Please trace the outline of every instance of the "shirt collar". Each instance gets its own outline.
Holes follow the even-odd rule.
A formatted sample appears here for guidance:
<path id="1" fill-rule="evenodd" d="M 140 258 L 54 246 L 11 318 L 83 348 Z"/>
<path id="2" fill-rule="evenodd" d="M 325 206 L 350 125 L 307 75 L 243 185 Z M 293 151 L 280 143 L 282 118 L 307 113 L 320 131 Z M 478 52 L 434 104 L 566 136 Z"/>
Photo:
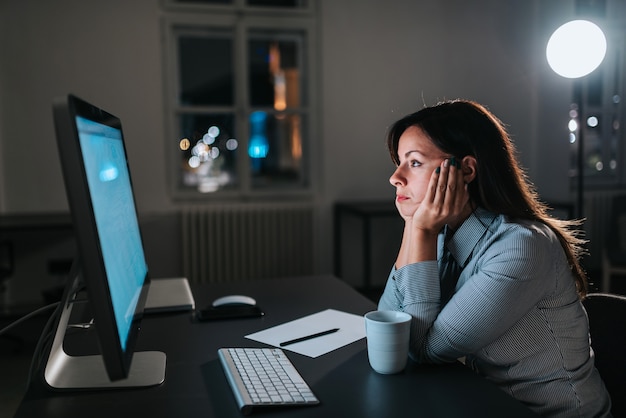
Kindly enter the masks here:
<path id="1" fill-rule="evenodd" d="M 464 267 L 468 262 L 473 250 L 497 217 L 497 215 L 478 206 L 472 213 L 460 226 L 454 233 L 447 243 L 447 247 L 459 266 Z M 444 228 L 444 233 L 449 229 Z"/>

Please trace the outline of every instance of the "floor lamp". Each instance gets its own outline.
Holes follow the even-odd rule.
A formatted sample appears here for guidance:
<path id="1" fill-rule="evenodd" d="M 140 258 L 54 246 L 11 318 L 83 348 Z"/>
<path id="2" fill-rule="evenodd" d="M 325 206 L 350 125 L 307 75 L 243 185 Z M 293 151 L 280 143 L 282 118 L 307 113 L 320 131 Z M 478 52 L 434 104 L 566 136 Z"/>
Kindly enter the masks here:
<path id="1" fill-rule="evenodd" d="M 593 72 L 602 62 L 606 54 L 607 46 L 606 38 L 602 30 L 594 23 L 587 20 L 573 20 L 562 25 L 553 33 L 548 42 L 546 50 L 546 56 L 549 64 L 553 71 L 564 78 L 575 79 L 574 98 L 578 107 L 577 148 L 577 217 L 581 220 L 584 216 L 584 132 L 586 122 L 584 112 L 585 97 L 583 87 L 582 78 Z"/>

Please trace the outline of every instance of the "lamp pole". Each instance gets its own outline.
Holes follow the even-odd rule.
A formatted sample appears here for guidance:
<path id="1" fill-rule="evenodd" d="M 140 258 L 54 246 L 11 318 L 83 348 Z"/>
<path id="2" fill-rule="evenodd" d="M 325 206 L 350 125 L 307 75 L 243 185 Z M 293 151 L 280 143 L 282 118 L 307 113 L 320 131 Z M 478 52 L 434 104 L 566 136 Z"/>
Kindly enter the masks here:
<path id="1" fill-rule="evenodd" d="M 585 126 L 584 103 L 583 84 L 581 78 L 575 80 L 574 85 L 574 99 L 577 106 L 578 124 L 578 131 L 576 139 L 577 145 L 577 202 L 576 206 L 577 210 L 577 219 L 584 219 L 584 148 Z"/>
<path id="2" fill-rule="evenodd" d="M 584 105 L 585 97 L 581 78 L 593 72 L 603 61 L 607 48 L 606 38 L 603 32 L 596 24 L 586 20 L 573 20 L 561 26 L 553 33 L 548 42 L 546 50 L 546 56 L 549 64 L 553 71 L 566 78 L 575 79 L 574 88 L 574 99 L 578 107 L 577 111 L 578 119 L 577 134 L 576 138 L 577 144 L 577 197 L 576 202 L 578 219 L 582 219 L 584 214 L 584 132 L 586 122 L 584 112 Z"/>

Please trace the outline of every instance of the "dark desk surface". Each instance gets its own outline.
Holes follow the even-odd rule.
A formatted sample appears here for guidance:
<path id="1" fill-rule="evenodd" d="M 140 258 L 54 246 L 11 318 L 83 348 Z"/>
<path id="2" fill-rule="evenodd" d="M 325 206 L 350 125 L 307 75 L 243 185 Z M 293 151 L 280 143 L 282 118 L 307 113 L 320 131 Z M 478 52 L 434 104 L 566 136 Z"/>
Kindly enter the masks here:
<path id="1" fill-rule="evenodd" d="M 0 215 L 0 231 L 15 231 L 34 230 L 38 231 L 44 229 L 72 229 L 73 226 L 71 217 L 69 213 L 61 212 L 56 213 L 42 213 L 22 214 Z"/>
<path id="2" fill-rule="evenodd" d="M 192 287 L 199 308 L 216 297 L 240 292 L 254 297 L 267 315 L 262 318 L 196 323 L 190 313 L 162 314 L 145 317 L 138 345 L 138 350 L 158 350 L 167 353 L 166 381 L 161 386 L 143 389 L 79 392 L 50 392 L 38 380 L 32 384 L 17 412 L 16 417 L 187 417 L 241 417 L 217 357 L 217 348 L 229 346 L 264 346 L 260 343 L 243 338 L 248 334 L 328 308 L 332 308 L 360 315 L 376 308 L 374 304 L 336 278 L 321 276 Z M 534 416 L 527 409 L 490 383 L 459 364 L 443 366 L 421 366 L 411 363 L 404 373 L 388 376 L 379 375 L 370 368 L 367 358 L 366 343 L 364 339 L 315 359 L 286 351 L 289 357 L 321 401 L 319 406 L 256 410 L 251 416 L 316 417 L 396 417 L 410 415 L 429 417 L 517 417 Z"/>

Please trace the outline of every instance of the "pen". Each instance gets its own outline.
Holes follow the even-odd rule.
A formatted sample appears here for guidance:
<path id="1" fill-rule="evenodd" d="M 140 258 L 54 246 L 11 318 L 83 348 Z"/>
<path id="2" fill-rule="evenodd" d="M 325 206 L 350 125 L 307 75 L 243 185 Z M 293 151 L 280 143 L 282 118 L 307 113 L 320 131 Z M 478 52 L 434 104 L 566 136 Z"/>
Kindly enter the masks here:
<path id="1" fill-rule="evenodd" d="M 291 340 L 286 341 L 279 344 L 281 347 L 305 341 L 316 338 L 322 336 L 334 333 L 340 330 L 338 329 L 340 328 L 336 328 L 332 329 L 313 334 L 307 336 L 301 337 Z"/>

